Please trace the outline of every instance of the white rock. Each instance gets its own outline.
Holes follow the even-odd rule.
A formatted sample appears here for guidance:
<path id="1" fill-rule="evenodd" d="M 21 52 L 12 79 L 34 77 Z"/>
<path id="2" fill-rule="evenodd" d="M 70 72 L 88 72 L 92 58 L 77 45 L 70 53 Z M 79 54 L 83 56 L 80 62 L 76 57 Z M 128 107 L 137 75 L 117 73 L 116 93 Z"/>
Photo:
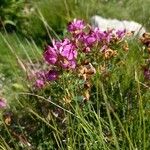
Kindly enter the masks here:
<path id="1" fill-rule="evenodd" d="M 132 21 L 123 20 L 121 21 L 122 20 L 112 19 L 107 19 L 100 16 L 95 15 L 95 17 L 94 15 L 91 19 L 91 22 L 92 26 L 97 27 L 104 31 L 108 29 L 124 30 L 125 28 L 128 31 L 134 31 L 134 36 L 142 36 L 142 34 L 146 32 L 146 29 L 140 24 L 136 22 Z"/>

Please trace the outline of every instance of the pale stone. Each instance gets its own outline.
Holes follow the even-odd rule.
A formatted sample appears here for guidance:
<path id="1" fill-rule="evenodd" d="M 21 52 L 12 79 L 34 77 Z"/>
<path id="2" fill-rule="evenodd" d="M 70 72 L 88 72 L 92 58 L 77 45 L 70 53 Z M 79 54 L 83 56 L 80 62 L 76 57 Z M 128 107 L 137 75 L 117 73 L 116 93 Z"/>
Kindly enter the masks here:
<path id="1" fill-rule="evenodd" d="M 142 36 L 144 32 L 145 34 L 146 30 L 141 24 L 140 24 L 134 21 L 121 20 L 113 19 L 107 19 L 97 15 L 96 15 L 91 18 L 91 22 L 92 26 L 100 28 L 100 30 L 104 31 L 108 29 L 112 29 L 121 30 L 127 29 L 125 30 L 130 32 L 131 31 L 135 32 L 134 33 L 134 36 Z"/>

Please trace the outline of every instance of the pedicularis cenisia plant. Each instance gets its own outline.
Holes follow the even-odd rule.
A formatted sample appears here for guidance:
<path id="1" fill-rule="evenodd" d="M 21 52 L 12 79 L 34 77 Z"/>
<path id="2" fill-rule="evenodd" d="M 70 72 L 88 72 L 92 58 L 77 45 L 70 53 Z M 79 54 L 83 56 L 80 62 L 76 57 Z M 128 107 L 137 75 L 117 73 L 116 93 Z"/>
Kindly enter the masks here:
<path id="1" fill-rule="evenodd" d="M 88 89 L 84 91 L 83 95 L 84 99 L 88 100 L 90 96 L 89 92 L 91 85 L 91 80 L 94 74 L 104 75 L 105 78 L 108 74 L 108 70 L 111 70 L 112 66 L 111 67 L 111 62 L 115 61 L 118 63 L 119 58 L 122 53 L 126 53 L 128 50 L 128 44 L 126 39 L 129 34 L 124 30 L 113 30 L 102 31 L 101 29 L 93 27 L 81 20 L 74 19 L 73 21 L 68 24 L 67 29 L 67 33 L 63 40 L 57 40 L 53 39 L 52 44 L 47 46 L 44 53 L 44 58 L 45 62 L 48 67 L 48 70 L 41 71 L 36 73 L 36 79 L 35 86 L 40 89 L 45 87 L 49 83 L 56 81 L 56 82 L 61 78 L 63 74 L 71 74 L 75 77 L 82 80 L 84 85 L 83 88 Z"/>

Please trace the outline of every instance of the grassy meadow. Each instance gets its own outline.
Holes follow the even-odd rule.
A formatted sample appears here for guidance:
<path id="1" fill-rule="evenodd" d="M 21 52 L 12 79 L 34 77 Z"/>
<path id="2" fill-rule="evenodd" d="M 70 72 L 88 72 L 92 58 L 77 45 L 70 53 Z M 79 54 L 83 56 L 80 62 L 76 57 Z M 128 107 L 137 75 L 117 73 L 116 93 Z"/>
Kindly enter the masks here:
<path id="1" fill-rule="evenodd" d="M 58 80 L 46 83 L 46 86 L 38 89 L 34 83 L 36 81 L 35 74 L 44 70 L 51 69 L 52 66 L 48 66 L 44 59 L 44 51 L 46 46 L 52 44 L 52 39 L 60 40 L 69 37 L 67 31 L 67 24 L 75 18 L 81 19 L 90 24 L 90 17 L 96 14 L 108 18 L 116 18 L 122 20 L 133 20 L 142 24 L 146 29 L 148 33 L 150 29 L 150 0 L 52 0 L 32 0 L 28 3 L 21 0 L 8 3 L 4 1 L 4 7 L 0 6 L 0 10 L 3 10 L 0 16 L 0 98 L 7 103 L 5 108 L 0 108 L 0 150 L 96 150 L 150 150 L 150 55 L 149 51 L 150 41 L 149 43 L 150 35 L 148 34 L 142 42 L 138 37 L 128 37 L 119 42 L 114 43 L 111 48 L 118 53 L 107 60 L 102 56 L 98 57 L 97 53 L 86 55 L 82 54 L 78 58 L 77 62 L 83 67 L 87 62 L 82 63 L 84 59 L 92 64 L 97 71 L 91 75 L 85 74 L 78 68 L 74 71 L 60 68 Z M 125 44 L 127 50 L 123 49 Z M 146 39 L 149 45 L 145 44 Z"/>

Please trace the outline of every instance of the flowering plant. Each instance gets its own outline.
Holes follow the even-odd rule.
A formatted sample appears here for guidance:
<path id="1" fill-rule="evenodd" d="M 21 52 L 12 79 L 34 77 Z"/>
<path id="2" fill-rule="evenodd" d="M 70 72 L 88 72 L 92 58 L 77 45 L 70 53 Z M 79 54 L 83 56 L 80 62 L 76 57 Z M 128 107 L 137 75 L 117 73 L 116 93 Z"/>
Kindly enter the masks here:
<path id="1" fill-rule="evenodd" d="M 45 71 L 38 72 L 36 75 L 37 79 L 35 84 L 37 88 L 42 88 L 50 82 L 59 80 L 63 74 L 67 73 L 71 74 L 79 79 L 83 80 L 84 87 L 88 88 L 84 92 L 86 99 L 89 99 L 89 92 L 91 88 L 91 81 L 94 74 L 107 74 L 107 70 L 111 70 L 110 64 L 112 60 L 113 61 L 124 51 L 128 51 L 128 44 L 125 39 L 127 34 L 126 30 L 110 30 L 102 31 L 101 29 L 93 27 L 81 20 L 74 19 L 73 21 L 68 24 L 67 29 L 67 35 L 61 40 L 57 40 L 53 39 L 51 45 L 47 46 L 43 54 L 45 62 L 50 69 L 48 69 Z M 120 51 L 121 48 L 123 51 Z"/>

